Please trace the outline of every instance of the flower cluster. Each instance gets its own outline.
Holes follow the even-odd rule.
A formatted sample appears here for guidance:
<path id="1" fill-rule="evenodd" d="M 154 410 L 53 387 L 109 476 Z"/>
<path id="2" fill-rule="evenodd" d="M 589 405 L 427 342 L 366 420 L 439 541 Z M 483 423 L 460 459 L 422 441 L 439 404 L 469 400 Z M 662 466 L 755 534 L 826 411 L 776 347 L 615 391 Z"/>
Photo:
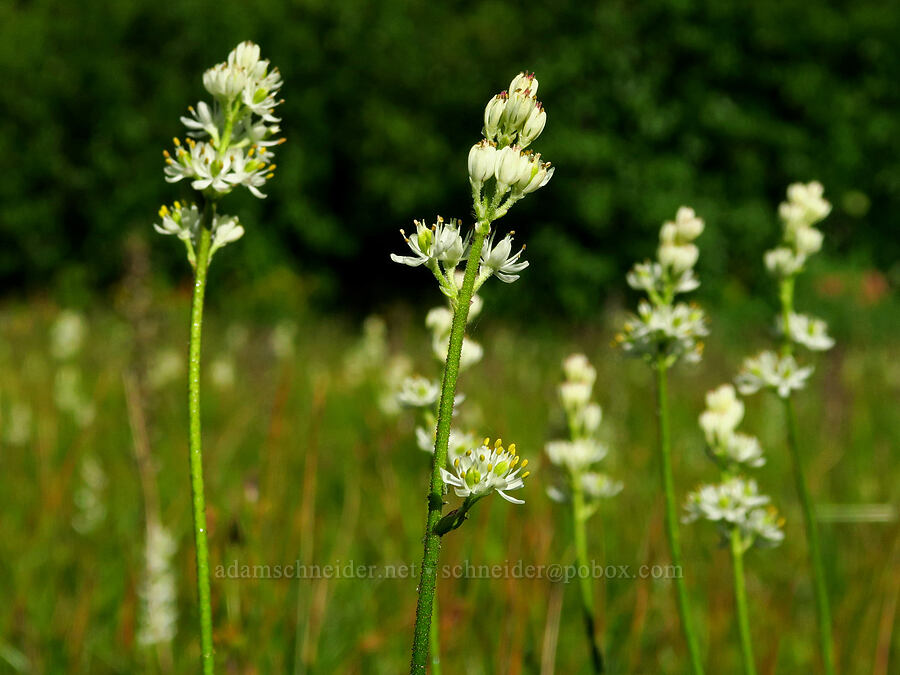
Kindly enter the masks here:
<path id="1" fill-rule="evenodd" d="M 739 477 L 730 478 L 719 484 L 706 484 L 688 495 L 683 522 L 690 523 L 699 520 L 707 520 L 718 525 L 723 538 L 727 539 L 736 527 L 741 534 L 744 551 L 754 544 L 760 547 L 778 546 L 784 538 L 783 528 L 783 520 L 769 503 L 769 497 L 759 493 L 756 482 Z"/>
<path id="2" fill-rule="evenodd" d="M 801 271 L 807 258 L 821 249 L 824 235 L 813 226 L 828 216 L 831 210 L 831 204 L 823 198 L 824 189 L 821 183 L 814 181 L 807 184 L 796 183 L 789 186 L 787 190 L 787 201 L 781 203 L 778 212 L 783 225 L 782 241 L 778 247 L 766 252 L 764 260 L 768 271 L 773 275 L 780 278 L 791 278 Z"/>
<path id="3" fill-rule="evenodd" d="M 468 170 L 478 220 L 494 220 L 504 215 L 512 204 L 547 184 L 553 175 L 554 169 L 549 162 L 542 162 L 540 154 L 525 150 L 542 132 L 546 124 L 546 112 L 542 103 L 537 101 L 538 81 L 533 74 L 522 72 L 512 80 L 508 90 L 494 96 L 487 104 L 484 115 L 483 139 L 471 147 L 468 158 Z M 489 197 L 484 187 L 493 181 L 493 190 Z"/>
<path id="4" fill-rule="evenodd" d="M 565 379 L 560 385 L 558 391 L 567 422 L 569 440 L 551 440 L 544 448 L 551 463 L 563 470 L 564 478 L 562 485 L 548 487 L 548 494 L 553 500 L 562 502 L 571 500 L 573 491 L 579 490 L 590 503 L 582 517 L 587 517 L 593 513 L 598 499 L 612 497 L 622 490 L 622 484 L 609 478 L 606 474 L 591 470 L 591 466 L 605 458 L 609 450 L 597 438 L 602 416 L 602 408 L 592 400 L 593 387 L 596 380 L 596 371 L 584 354 L 572 354 L 563 361 Z"/>
<path id="5" fill-rule="evenodd" d="M 242 42 L 230 53 L 226 61 L 207 70 L 203 77 L 204 86 L 214 99 L 212 105 L 202 102 L 188 108 L 188 115 L 180 117 L 187 130 L 185 141 L 175 138 L 173 152 L 165 150 L 165 180 L 171 184 L 187 179 L 195 191 L 202 193 L 205 201 L 213 203 L 240 185 L 246 187 L 255 197 L 266 197 L 259 189 L 275 174 L 273 146 L 283 143 L 274 109 L 281 101 L 275 99 L 283 82 L 277 68 L 270 68 L 269 60 L 260 59 L 260 47 L 250 42 Z M 212 251 L 239 238 L 244 233 L 236 218 L 216 215 L 214 206 L 208 218 L 193 204 L 181 205 L 177 202 L 171 210 L 164 206 L 160 211 L 162 223 L 154 226 L 158 233 L 175 235 L 185 243 L 192 266 L 196 264 L 195 256 L 200 229 L 204 227 L 218 232 L 212 243 Z"/>
<path id="6" fill-rule="evenodd" d="M 479 499 L 495 491 L 506 501 L 522 505 L 525 501 L 509 496 L 506 492 L 521 488 L 530 472 L 522 470 L 528 465 L 528 460 L 520 460 L 515 444 L 510 444 L 506 449 L 499 438 L 492 445 L 489 438 L 485 438 L 480 447 L 470 449 L 453 459 L 451 472 L 441 467 L 441 474 L 446 485 L 453 487 L 456 495 L 468 499 Z"/>
<path id="7" fill-rule="evenodd" d="M 627 275 L 627 282 L 633 288 L 647 294 L 649 300 L 639 302 L 637 314 L 629 317 L 623 325 L 623 331 L 615 338 L 625 352 L 653 361 L 662 357 L 668 367 L 683 358 L 688 361 L 697 361 L 701 357 L 703 345 L 700 339 L 707 334 L 705 313 L 697 306 L 675 301 L 675 295 L 695 290 L 700 285 L 693 270 L 700 252 L 693 242 L 703 231 L 704 223 L 689 207 L 680 207 L 674 221 L 665 222 L 661 228 L 656 260 L 636 264 Z"/>
<path id="8" fill-rule="evenodd" d="M 792 355 L 779 355 L 772 351 L 764 351 L 756 355 L 746 358 L 741 370 L 735 378 L 735 384 L 742 395 L 751 395 L 762 389 L 770 389 L 776 391 L 780 397 L 787 398 L 793 390 L 801 390 L 805 385 L 806 381 L 813 372 L 813 366 L 800 367 Z"/>
<path id="9" fill-rule="evenodd" d="M 726 471 L 732 473 L 742 466 L 756 468 L 762 466 L 765 462 L 761 446 L 757 438 L 735 431 L 744 416 L 744 404 L 737 397 L 733 386 L 725 384 L 707 393 L 706 400 L 707 409 L 699 416 L 699 424 L 705 435 L 708 450 L 713 459 Z"/>

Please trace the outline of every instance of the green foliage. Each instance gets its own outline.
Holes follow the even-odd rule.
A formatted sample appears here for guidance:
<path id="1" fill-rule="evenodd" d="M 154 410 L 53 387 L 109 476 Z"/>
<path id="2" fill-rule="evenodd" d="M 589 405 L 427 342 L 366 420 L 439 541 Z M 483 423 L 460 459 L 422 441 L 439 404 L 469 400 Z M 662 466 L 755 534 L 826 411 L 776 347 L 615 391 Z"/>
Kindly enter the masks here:
<path id="1" fill-rule="evenodd" d="M 468 217 L 467 147 L 478 139 L 482 108 L 492 93 L 522 67 L 537 70 L 550 121 L 541 142 L 545 157 L 560 167 L 551 184 L 513 216 L 534 263 L 521 282 L 528 291 L 509 301 L 525 305 L 538 295 L 543 306 L 588 315 L 610 287 L 622 288 L 622 273 L 632 260 L 650 255 L 658 224 L 686 202 L 708 221 L 699 272 L 709 282 L 731 274 L 746 286 L 759 275 L 761 254 L 778 233 L 773 211 L 789 181 L 820 179 L 837 208 L 824 225 L 827 252 L 887 268 L 900 256 L 900 244 L 889 228 L 900 205 L 900 117 L 900 55 L 893 45 L 900 30 L 900 8 L 875 0 L 829 7 L 797 0 L 689 3 L 674 1 L 543 4 L 522 8 L 509 0 L 485 3 L 335 2 L 297 1 L 149 3 L 106 0 L 84 3 L 8 1 L 0 4 L 0 152 L 8 159 L 0 188 L 0 283 L 95 288 L 118 278 L 123 236 L 134 229 L 149 232 L 158 207 L 186 190 L 163 183 L 161 151 L 181 129 L 177 116 L 203 95 L 200 74 L 242 39 L 254 39 L 285 76 L 283 126 L 289 142 L 281 150 L 268 201 L 237 204 L 248 236 L 219 262 L 236 284 L 263 274 L 274 264 L 291 264 L 335 298 L 364 278 L 366 289 L 353 297 L 361 306 L 402 286 L 387 256 L 400 242 L 395 232 L 414 217 Z M 174 277 L 186 272 L 172 241 L 155 241 L 155 253 Z"/>

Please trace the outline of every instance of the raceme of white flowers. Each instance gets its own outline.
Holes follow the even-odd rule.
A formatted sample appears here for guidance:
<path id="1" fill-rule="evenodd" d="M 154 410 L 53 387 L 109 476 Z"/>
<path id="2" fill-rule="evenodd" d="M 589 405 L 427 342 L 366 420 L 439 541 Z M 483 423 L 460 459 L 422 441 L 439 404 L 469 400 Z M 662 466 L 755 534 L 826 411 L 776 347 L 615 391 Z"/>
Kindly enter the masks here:
<path id="1" fill-rule="evenodd" d="M 180 117 L 188 132 L 184 141 L 174 138 L 174 152 L 164 151 L 166 181 L 172 183 L 187 179 L 194 190 L 201 193 L 204 201 L 213 204 L 222 196 L 243 185 L 256 197 L 265 198 L 260 189 L 275 173 L 273 146 L 284 142 L 273 109 L 282 102 L 276 98 L 283 83 L 278 68 L 270 68 L 269 60 L 260 59 L 260 47 L 250 42 L 243 42 L 233 49 L 225 61 L 207 70 L 203 77 L 203 85 L 213 98 L 211 105 L 202 101 L 188 108 L 189 115 Z M 212 231 L 212 252 L 240 238 L 244 231 L 236 217 L 215 214 L 214 209 L 209 222 L 204 225 L 202 211 L 196 204 L 175 202 L 172 208 L 164 206 L 160 209 L 161 223 L 154 226 L 157 232 L 175 235 L 185 243 L 190 261 L 194 266 L 200 228 L 206 226 Z"/>
<path id="2" fill-rule="evenodd" d="M 108 483 L 107 475 L 99 461 L 93 455 L 86 455 L 81 462 L 79 474 L 80 481 L 74 492 L 73 497 L 75 512 L 72 518 L 72 527 L 81 534 L 86 535 L 96 531 L 102 524 L 107 515 L 106 496 L 106 490 Z"/>
<path id="3" fill-rule="evenodd" d="M 507 502 L 523 505 L 524 501 L 510 496 L 506 492 L 522 488 L 529 472 L 522 470 L 528 465 L 528 460 L 520 460 L 515 444 L 510 444 L 506 449 L 502 444 L 502 440 L 498 438 L 492 446 L 489 438 L 485 438 L 480 447 L 468 450 L 452 460 L 452 473 L 442 467 L 440 471 L 446 485 L 453 488 L 456 495 L 469 499 L 479 499 L 495 491 Z"/>
<path id="4" fill-rule="evenodd" d="M 700 359 L 703 345 L 700 339 L 708 334 L 704 312 L 697 305 L 675 302 L 675 295 L 695 290 L 700 285 L 693 271 L 700 251 L 693 242 L 703 231 L 704 223 L 690 207 L 680 207 L 674 221 L 665 222 L 660 231 L 656 260 L 637 263 L 627 275 L 627 282 L 633 288 L 647 294 L 648 299 L 639 301 L 637 313 L 626 320 L 622 332 L 615 338 L 625 352 L 652 361 L 664 356 L 667 367 L 682 359 L 692 363 Z"/>
<path id="5" fill-rule="evenodd" d="M 612 497 L 621 491 L 622 483 L 612 479 L 604 473 L 592 470 L 592 466 L 606 457 L 609 449 L 596 437 L 602 420 L 602 408 L 591 400 L 593 388 L 596 378 L 596 371 L 584 354 L 572 354 L 564 360 L 562 367 L 566 378 L 559 386 L 559 396 L 565 413 L 569 435 L 569 440 L 553 440 L 546 444 L 545 451 L 551 463 L 562 469 L 563 479 L 562 484 L 549 486 L 546 493 L 555 501 L 563 502 L 571 499 L 571 493 L 576 480 L 588 503 L 586 517 L 593 513 L 596 506 L 591 506 L 597 499 Z"/>
<path id="6" fill-rule="evenodd" d="M 505 215 L 512 205 L 549 182 L 555 169 L 547 162 L 542 162 L 540 154 L 524 149 L 536 140 L 546 124 L 546 110 L 536 98 L 538 82 L 534 75 L 522 72 L 513 79 L 508 90 L 493 97 L 486 105 L 482 140 L 471 147 L 468 158 L 468 170 L 477 222 L 475 227 L 488 236 L 481 253 L 475 287 L 476 292 L 492 275 L 506 283 L 515 282 L 529 263 L 522 258 L 524 247 L 514 249 L 513 231 L 500 238 L 489 230 L 491 223 Z M 441 290 L 454 304 L 462 281 L 455 273 L 458 265 L 468 259 L 472 231 L 463 234 L 461 222 L 453 219 L 445 220 L 439 215 L 433 224 L 418 220 L 414 221 L 415 233 L 401 232 L 412 255 L 390 255 L 394 262 L 415 267 L 424 265 L 435 276 Z"/>
<path id="7" fill-rule="evenodd" d="M 821 183 L 814 181 L 807 184 L 797 183 L 791 184 L 787 190 L 787 201 L 780 203 L 778 213 L 783 225 L 783 232 L 781 245 L 765 253 L 764 261 L 769 273 L 780 278 L 791 278 L 801 271 L 808 257 L 819 251 L 823 241 L 823 234 L 813 226 L 828 216 L 831 210 L 831 204 L 823 198 L 824 189 Z"/>
<path id="8" fill-rule="evenodd" d="M 146 646 L 169 643 L 174 639 L 177 628 L 177 605 L 176 582 L 173 561 L 177 548 L 175 540 L 167 529 L 156 522 L 148 526 L 145 553 L 146 567 L 142 581 L 140 592 L 142 608 L 137 636 L 139 644 Z"/>

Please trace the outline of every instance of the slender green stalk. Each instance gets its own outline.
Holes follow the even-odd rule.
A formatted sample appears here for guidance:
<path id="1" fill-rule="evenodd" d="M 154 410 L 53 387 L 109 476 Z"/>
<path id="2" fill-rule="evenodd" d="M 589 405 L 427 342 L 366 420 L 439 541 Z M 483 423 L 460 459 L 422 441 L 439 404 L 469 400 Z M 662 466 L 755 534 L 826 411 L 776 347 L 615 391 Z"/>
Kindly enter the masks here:
<path id="1" fill-rule="evenodd" d="M 430 638 L 431 648 L 431 675 L 441 675 L 442 671 L 441 667 L 439 629 L 440 617 L 438 599 L 438 595 L 436 592 L 433 601 L 432 618 Z"/>
<path id="2" fill-rule="evenodd" d="M 440 470 L 446 463 L 456 387 L 463 341 L 485 234 L 477 231 L 483 227 L 477 227 L 472 241 L 463 280 L 455 305 L 446 364 L 444 369 L 438 413 L 435 447 L 428 498 L 428 511 L 425 530 L 423 559 L 420 571 L 414 638 L 410 671 L 413 675 L 426 672 L 430 638 L 430 630 L 436 586 L 437 566 L 440 550 L 441 535 L 433 530 L 441 518 L 444 486 Z"/>
<path id="3" fill-rule="evenodd" d="M 731 552 L 733 561 L 734 587 L 735 601 L 743 661 L 744 675 L 757 675 L 753 656 L 743 564 L 744 548 L 739 528 L 733 528 L 731 534 Z"/>
<path id="4" fill-rule="evenodd" d="M 584 572 L 590 569 L 588 561 L 585 527 L 585 511 L 584 496 L 580 476 L 575 473 L 572 483 L 572 509 L 574 536 L 576 553 L 577 573 L 580 587 L 581 607 L 586 633 L 591 654 L 594 672 L 598 674 L 604 673 L 604 664 L 601 645 L 596 633 L 592 584 L 590 574 Z"/>
<path id="5" fill-rule="evenodd" d="M 665 502 L 665 524 L 672 562 L 676 569 L 675 583 L 677 603 L 683 631 L 687 643 L 691 665 L 691 670 L 694 675 L 702 675 L 703 669 L 697 639 L 694 631 L 688 595 L 683 574 L 683 568 L 672 471 L 668 403 L 667 367 L 664 356 L 660 355 L 656 362 L 660 464 L 661 476 Z"/>
<path id="6" fill-rule="evenodd" d="M 211 207 L 207 205 L 201 230 L 196 259 L 195 276 L 191 314 L 189 357 L 189 377 L 188 388 L 190 428 L 189 454 L 197 570 L 197 583 L 203 669 L 204 675 L 212 675 L 214 671 L 210 577 L 202 461 L 200 403 L 200 369 L 203 308 L 211 241 L 211 233 L 209 229 Z"/>
<path id="7" fill-rule="evenodd" d="M 812 500 L 806 479 L 799 448 L 799 438 L 797 418 L 793 401 L 789 395 L 784 400 L 789 449 L 791 456 L 795 485 L 803 514 L 810 562 L 812 568 L 821 656 L 825 675 L 834 675 L 835 669 L 832 648 L 831 617 L 826 578 Z M 788 328 L 790 315 L 793 309 L 794 278 L 781 281 L 780 294 L 784 334 L 782 352 L 787 355 L 791 354 L 793 347 Z"/>
<path id="8" fill-rule="evenodd" d="M 802 509 L 807 539 L 810 563 L 812 567 L 821 654 L 825 675 L 834 675 L 835 671 L 832 649 L 832 641 L 830 607 L 827 591 L 827 582 L 822 558 L 817 525 L 814 515 L 814 511 L 799 451 L 797 420 L 792 398 L 788 397 L 784 400 L 788 431 L 788 443 L 792 461 L 795 484 Z"/>

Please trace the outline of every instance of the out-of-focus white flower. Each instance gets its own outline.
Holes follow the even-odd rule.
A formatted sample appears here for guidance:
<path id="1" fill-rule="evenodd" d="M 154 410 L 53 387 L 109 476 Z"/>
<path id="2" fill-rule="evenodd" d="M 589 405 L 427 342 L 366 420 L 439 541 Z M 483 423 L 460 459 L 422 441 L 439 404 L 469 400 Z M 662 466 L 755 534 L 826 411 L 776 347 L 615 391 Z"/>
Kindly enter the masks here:
<path id="1" fill-rule="evenodd" d="M 659 264 L 676 276 L 684 274 L 696 264 L 699 254 L 699 249 L 691 242 L 701 234 L 704 228 L 703 220 L 697 217 L 693 209 L 683 206 L 677 211 L 675 220 L 664 223 L 660 231 L 660 244 L 657 252 Z"/>
<path id="2" fill-rule="evenodd" d="M 436 358 L 445 363 L 447 357 L 453 314 L 447 307 L 437 307 L 430 310 L 426 316 L 426 325 L 432 332 L 432 348 Z M 460 361 L 460 370 L 465 369 L 480 361 L 483 356 L 483 349 L 480 344 L 467 337 L 464 337 Z M 467 319 L 469 323 L 477 317 L 482 307 L 482 299 L 478 296 L 473 296 L 472 302 Z"/>
<path id="3" fill-rule="evenodd" d="M 801 368 L 792 356 L 788 355 L 780 356 L 771 351 L 764 351 L 755 356 L 749 357 L 745 360 L 741 370 L 735 379 L 735 384 L 742 395 L 749 395 L 755 393 L 761 389 L 768 388 L 777 392 L 780 397 L 787 398 L 793 390 L 802 389 L 814 369 L 810 366 Z"/>
<path id="4" fill-rule="evenodd" d="M 217 388 L 224 390 L 233 388 L 235 380 L 235 368 L 233 360 L 227 357 L 221 357 L 216 359 L 211 363 L 210 370 L 210 376 L 213 383 Z"/>
<path id="5" fill-rule="evenodd" d="M 566 380 L 570 382 L 587 384 L 593 387 L 597 375 L 596 370 L 585 355 L 581 353 L 574 353 L 565 358 L 562 365 Z"/>
<path id="6" fill-rule="evenodd" d="M 33 423 L 33 414 L 30 405 L 23 401 L 13 401 L 10 405 L 6 414 L 0 416 L 0 420 L 3 424 L 2 430 L 3 441 L 11 446 L 25 446 L 31 438 Z"/>
<path id="7" fill-rule="evenodd" d="M 699 282 L 692 269 L 687 269 L 675 276 L 665 273 L 662 265 L 658 262 L 635 263 L 633 269 L 627 273 L 626 280 L 630 287 L 636 290 L 641 290 L 651 295 L 660 295 L 665 292 L 667 284 L 671 284 L 672 291 L 677 294 L 691 292 L 700 286 Z"/>
<path id="8" fill-rule="evenodd" d="M 620 481 L 614 481 L 608 475 L 597 472 L 586 472 L 581 475 L 582 488 L 587 498 L 594 499 L 609 498 L 615 496 L 621 492 L 624 484 Z"/>
<path id="9" fill-rule="evenodd" d="M 718 440 L 726 438 L 733 434 L 744 415 L 744 404 L 737 397 L 733 386 L 729 384 L 723 384 L 718 388 L 707 393 L 706 398 L 707 409 L 699 416 L 699 424 L 704 431 L 709 444 L 714 445 Z"/>
<path id="10" fill-rule="evenodd" d="M 281 102 L 274 99 L 283 83 L 277 68 L 269 69 L 269 61 L 261 59 L 259 46 L 249 41 L 241 43 L 230 52 L 226 61 L 213 66 L 204 73 L 203 83 L 208 92 L 216 98 L 224 108 L 228 108 L 239 96 L 243 105 L 266 121 L 279 121 L 272 116 L 273 108 Z"/>
<path id="11" fill-rule="evenodd" d="M 788 231 L 811 226 L 827 217 L 831 211 L 831 204 L 824 197 L 824 188 L 817 180 L 807 184 L 797 183 L 791 184 L 787 189 L 787 201 L 781 203 L 779 207 L 779 215 L 784 222 Z"/>
<path id="12" fill-rule="evenodd" d="M 691 362 L 699 360 L 702 352 L 702 344 L 699 339 L 708 334 L 705 315 L 699 307 L 682 303 L 655 306 L 646 301 L 640 301 L 637 315 L 629 318 L 623 325 L 623 332 L 615 338 L 625 352 L 651 359 L 662 353 L 673 362 L 681 358 Z"/>
<path id="13" fill-rule="evenodd" d="M 145 553 L 145 561 L 146 567 L 140 589 L 142 608 L 137 636 L 138 643 L 144 646 L 149 646 L 169 643 L 174 639 L 177 629 L 177 615 L 176 579 L 173 567 L 173 558 L 177 548 L 176 543 L 170 532 L 161 525 L 154 523 L 148 526 Z"/>
<path id="14" fill-rule="evenodd" d="M 713 450 L 716 455 L 727 462 L 752 468 L 757 468 L 765 465 L 765 459 L 760 442 L 757 438 L 740 432 L 736 432 L 719 441 Z"/>
<path id="15" fill-rule="evenodd" d="M 806 259 L 805 255 L 796 252 L 790 248 L 782 246 L 768 251 L 764 254 L 764 262 L 767 269 L 773 276 L 784 278 L 793 276 L 802 269 Z"/>
<path id="16" fill-rule="evenodd" d="M 820 319 L 800 314 L 791 313 L 789 317 L 789 336 L 792 341 L 814 351 L 824 351 L 832 348 L 836 342 L 827 334 L 827 323 Z M 784 333 L 783 320 L 780 316 L 777 320 L 777 327 L 780 334 Z"/>
<path id="17" fill-rule="evenodd" d="M 270 339 L 270 344 L 273 352 L 277 359 L 282 360 L 289 358 L 294 354 L 297 331 L 297 324 L 292 321 L 286 320 L 278 323 L 273 330 Z"/>
<path id="18" fill-rule="evenodd" d="M 519 273 L 529 265 L 528 261 L 518 261 L 525 250 L 525 245 L 517 252 L 511 255 L 512 243 L 512 233 L 508 234 L 494 246 L 494 234 L 492 233 L 484 244 L 482 252 L 478 280 L 475 287 L 479 287 L 489 276 L 496 275 L 502 282 L 511 283 L 519 279 Z"/>
<path id="19" fill-rule="evenodd" d="M 575 421 L 577 426 L 584 435 L 589 436 L 594 434 L 598 431 L 602 418 L 602 408 L 597 403 L 590 403 L 577 413 Z"/>
<path id="20" fill-rule="evenodd" d="M 148 371 L 148 381 L 152 389 L 157 390 L 161 389 L 180 378 L 184 371 L 184 360 L 182 354 L 173 348 L 169 347 L 158 352 L 152 357 Z"/>
<path id="21" fill-rule="evenodd" d="M 568 413 L 573 414 L 579 411 L 589 404 L 592 393 L 592 385 L 585 382 L 563 382 L 559 387 L 559 396 L 564 408 Z"/>
<path id="22" fill-rule="evenodd" d="M 83 315 L 73 310 L 62 310 L 50 328 L 50 350 L 53 357 L 59 360 L 67 360 L 75 356 L 81 351 L 87 332 L 87 323 Z"/>
<path id="23" fill-rule="evenodd" d="M 689 523 L 702 519 L 715 523 L 719 526 L 723 536 L 727 536 L 735 528 L 739 528 L 746 548 L 755 543 L 760 546 L 768 546 L 777 545 L 783 538 L 780 518 L 769 508 L 765 508 L 770 501 L 768 497 L 760 494 L 755 481 L 741 478 L 731 478 L 719 485 L 704 485 L 688 495 L 683 521 Z"/>
<path id="24" fill-rule="evenodd" d="M 565 468 L 574 473 L 580 472 L 592 464 L 600 461 L 606 457 L 608 450 L 604 445 L 593 439 L 578 439 L 570 441 L 557 440 L 546 443 L 545 450 L 551 463 Z"/>
<path id="25" fill-rule="evenodd" d="M 481 446 L 467 451 L 452 461 L 453 474 L 441 467 L 441 475 L 447 485 L 453 487 L 456 495 L 463 498 L 472 497 L 479 498 L 496 491 L 504 500 L 522 505 L 525 501 L 509 496 L 506 492 L 524 487 L 524 480 L 530 472 L 522 472 L 529 461 L 519 459 L 514 443 L 505 449 L 500 438 L 492 445 L 487 437 Z"/>
<path id="26" fill-rule="evenodd" d="M 808 256 L 818 252 L 821 249 L 823 241 L 823 234 L 818 230 L 812 227 L 803 226 L 798 228 L 793 234 L 793 238 L 796 250 L 799 255 Z"/>
<path id="27" fill-rule="evenodd" d="M 434 405 L 437 400 L 440 393 L 440 388 L 439 383 L 420 376 L 414 376 L 412 377 L 407 377 L 403 382 L 400 390 L 397 395 L 398 402 L 402 405 L 410 407 L 428 407 Z"/>
<path id="28" fill-rule="evenodd" d="M 107 509 L 105 499 L 105 492 L 108 481 L 103 467 L 95 457 L 88 455 L 82 459 L 79 473 L 80 481 L 74 492 L 73 498 L 75 507 L 75 513 L 72 519 L 72 527 L 81 534 L 89 534 L 97 530 L 107 516 Z"/>
<path id="29" fill-rule="evenodd" d="M 71 415 L 77 424 L 82 427 L 89 425 L 94 420 L 96 411 L 94 403 L 84 395 L 81 371 L 75 365 L 70 364 L 59 367 L 54 382 L 54 399 L 58 409 Z"/>

